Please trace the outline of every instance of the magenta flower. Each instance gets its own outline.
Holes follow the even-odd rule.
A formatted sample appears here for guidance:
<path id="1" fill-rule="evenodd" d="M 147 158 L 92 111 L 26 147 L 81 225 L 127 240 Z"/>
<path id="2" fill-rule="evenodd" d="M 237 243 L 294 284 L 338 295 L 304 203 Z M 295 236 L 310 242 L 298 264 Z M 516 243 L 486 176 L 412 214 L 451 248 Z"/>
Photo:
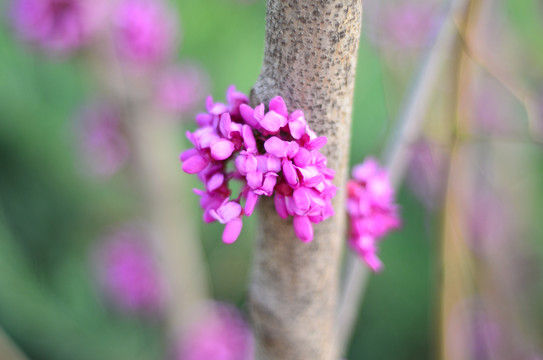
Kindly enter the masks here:
<path id="1" fill-rule="evenodd" d="M 226 225 L 222 238 L 226 244 L 236 240 L 242 228 L 242 215 L 251 216 L 260 196 L 273 197 L 278 215 L 283 218 L 293 217 L 294 230 L 300 240 L 308 242 L 313 239 L 313 223 L 318 223 L 333 215 L 331 200 L 337 191 L 332 182 L 334 171 L 326 167 L 326 159 L 318 150 L 326 144 L 326 137 L 318 137 L 309 129 L 302 111 L 297 110 L 289 114 L 286 104 L 281 97 L 275 97 L 269 103 L 269 111 L 265 111 L 264 103 L 253 109 L 249 106 L 247 96 L 230 87 L 227 93 L 227 104 L 213 102 L 209 97 L 207 101 L 207 112 L 196 117 L 199 128 L 193 133 L 186 134 L 194 146 L 180 155 L 184 172 L 198 174 L 206 190 L 194 190 L 200 196 L 206 222 L 218 221 Z M 241 192 L 232 199 L 229 183 L 233 178 L 242 182 Z M 228 166 L 232 161 L 234 166 Z"/>
<path id="2" fill-rule="evenodd" d="M 208 313 L 197 323 L 188 328 L 185 336 L 180 343 L 176 355 L 176 359 L 183 360 L 249 360 L 253 359 L 253 345 L 252 332 L 235 307 L 226 304 L 216 303 Z"/>
<path id="3" fill-rule="evenodd" d="M 21 38 L 36 44 L 45 50 L 55 53 L 65 53 L 79 48 L 91 35 L 98 25 L 103 14 L 104 7 L 102 1 L 70 0 L 15 0 L 13 10 L 13 17 L 14 25 Z"/>
<path id="4" fill-rule="evenodd" d="M 109 299 L 120 309 L 128 312 L 149 311 L 155 312 L 160 310 L 163 303 L 163 293 L 164 287 L 153 257 L 146 243 L 146 237 L 142 229 L 134 225 L 127 225 L 117 229 L 107 237 L 100 245 L 96 254 L 99 278 L 101 284 Z"/>
<path id="5" fill-rule="evenodd" d="M 377 256 L 378 249 L 377 244 L 388 232 L 399 227 L 401 222 L 397 211 L 397 207 L 394 203 L 394 191 L 389 181 L 387 172 L 382 169 L 374 159 L 370 158 L 353 168 L 352 175 L 354 179 L 349 181 L 347 185 L 347 210 L 350 222 L 349 241 L 350 246 L 355 250 L 373 271 L 380 271 L 384 265 Z"/>
<path id="6" fill-rule="evenodd" d="M 151 65 L 159 63 L 165 60 L 173 48 L 174 36 L 176 25 L 171 10 L 167 8 L 165 3 L 159 0 L 122 0 L 114 13 L 114 39 L 118 52 L 122 59 L 138 65 Z"/>
<path id="7" fill-rule="evenodd" d="M 120 169 L 127 161 L 129 154 L 129 147 L 122 132 L 120 119 L 116 111 L 104 104 L 94 104 L 82 112 L 79 128 L 79 133 L 81 151 L 86 162 L 92 173 L 97 176 L 103 177 L 107 177 L 112 175 Z"/>
<path id="8" fill-rule="evenodd" d="M 207 75 L 203 69 L 196 64 L 185 64 L 170 69 L 161 75 L 157 82 L 157 89 L 156 100 L 159 107 L 171 113 L 178 115 L 186 115 L 192 112 L 195 107 L 203 98 L 209 87 L 209 80 Z"/>

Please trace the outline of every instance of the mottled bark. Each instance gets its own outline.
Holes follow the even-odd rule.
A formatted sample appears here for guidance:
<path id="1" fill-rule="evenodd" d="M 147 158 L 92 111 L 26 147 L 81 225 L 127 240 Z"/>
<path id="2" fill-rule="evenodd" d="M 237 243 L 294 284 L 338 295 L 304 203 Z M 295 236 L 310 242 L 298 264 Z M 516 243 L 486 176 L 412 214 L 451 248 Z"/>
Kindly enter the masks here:
<path id="1" fill-rule="evenodd" d="M 335 316 L 341 249 L 345 237 L 344 216 L 345 183 L 347 173 L 352 104 L 357 54 L 361 26 L 362 0 L 268 0 L 265 56 L 262 72 L 251 94 L 251 103 L 256 105 L 280 94 L 284 98 L 290 110 L 302 109 L 312 129 L 320 136 L 328 136 L 328 144 L 321 150 L 328 158 L 328 166 L 336 171 L 335 185 L 339 188 L 333 203 L 337 215 L 315 226 L 315 237 L 312 243 L 303 243 L 295 237 L 291 220 L 282 220 L 275 212 L 273 201 L 266 199 L 260 203 L 260 235 L 256 244 L 250 292 L 250 310 L 255 330 L 257 359 L 309 359 L 313 360 L 338 358 L 335 343 Z"/>

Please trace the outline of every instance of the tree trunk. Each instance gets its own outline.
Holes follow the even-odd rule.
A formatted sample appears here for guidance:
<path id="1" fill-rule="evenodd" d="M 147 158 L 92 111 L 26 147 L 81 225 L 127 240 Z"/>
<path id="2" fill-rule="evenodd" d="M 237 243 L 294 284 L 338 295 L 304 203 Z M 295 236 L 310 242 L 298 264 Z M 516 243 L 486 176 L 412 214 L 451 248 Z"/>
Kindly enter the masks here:
<path id="1" fill-rule="evenodd" d="M 333 203 L 336 215 L 325 222 L 315 225 L 314 241 L 308 244 L 296 239 L 291 220 L 283 220 L 278 216 L 270 199 L 262 199 L 260 206 L 260 235 L 256 244 L 250 292 L 250 310 L 255 330 L 257 359 L 293 359 L 329 360 L 338 358 L 335 343 L 335 315 L 342 245 L 345 237 L 344 216 L 345 184 L 347 175 L 352 103 L 357 55 L 361 24 L 362 5 L 360 0 L 268 0 L 265 56 L 262 72 L 251 94 L 252 106 L 267 101 L 278 95 L 283 97 L 290 111 L 302 109 L 310 126 L 320 136 L 327 136 L 328 144 L 322 149 L 328 160 L 328 166 L 336 171 L 335 185 L 339 188 Z"/>

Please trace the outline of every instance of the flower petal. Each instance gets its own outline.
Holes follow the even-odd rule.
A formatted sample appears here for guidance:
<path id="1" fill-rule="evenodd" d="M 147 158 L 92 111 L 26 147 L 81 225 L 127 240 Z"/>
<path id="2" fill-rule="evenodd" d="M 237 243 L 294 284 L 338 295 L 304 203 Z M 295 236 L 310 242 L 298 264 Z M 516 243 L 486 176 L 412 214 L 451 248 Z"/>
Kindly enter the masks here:
<path id="1" fill-rule="evenodd" d="M 222 238 L 222 241 L 227 244 L 230 244 L 236 241 L 240 234 L 243 224 L 241 218 L 242 217 L 236 217 L 227 223 L 224 230 Z"/>
<path id="2" fill-rule="evenodd" d="M 182 165 L 182 170 L 185 172 L 189 174 L 193 174 L 198 173 L 205 169 L 207 166 L 209 162 L 209 160 L 203 156 L 199 154 L 197 154 L 193 156 L 184 161 Z"/>
<path id="3" fill-rule="evenodd" d="M 294 167 L 291 161 L 285 160 L 283 163 L 282 168 L 284 176 L 288 184 L 292 186 L 296 186 L 298 183 L 298 176 Z"/>
<path id="4" fill-rule="evenodd" d="M 304 148 L 300 148 L 293 160 L 297 167 L 304 167 L 308 165 L 311 161 L 312 157 L 310 152 L 306 149 Z"/>
<path id="5" fill-rule="evenodd" d="M 242 132 L 244 143 L 246 148 L 248 152 L 256 152 L 256 141 L 251 127 L 247 125 L 243 125 Z"/>
<path id="6" fill-rule="evenodd" d="M 206 186 L 207 190 L 211 192 L 215 190 L 221 186 L 223 184 L 224 180 L 224 174 L 219 172 L 215 174 L 207 181 L 207 185 Z"/>
<path id="7" fill-rule="evenodd" d="M 180 154 L 180 161 L 185 161 L 190 158 L 196 155 L 200 154 L 200 153 L 197 149 L 193 148 L 186 150 Z"/>
<path id="8" fill-rule="evenodd" d="M 262 103 L 254 108 L 254 119 L 259 122 L 264 118 L 265 111 L 265 107 L 263 103 Z"/>
<path id="9" fill-rule="evenodd" d="M 254 128 L 256 128 L 260 125 L 258 125 L 258 121 L 254 118 L 254 109 L 249 106 L 245 104 L 241 104 L 239 108 L 240 112 L 241 115 L 244 121 L 250 126 Z"/>
<path id="10" fill-rule="evenodd" d="M 306 146 L 306 148 L 310 151 L 316 150 L 322 148 L 327 143 L 327 139 L 324 135 L 323 137 L 318 137 L 315 139 L 309 142 Z"/>
<path id="11" fill-rule="evenodd" d="M 299 216 L 295 215 L 293 222 L 294 230 L 296 235 L 301 241 L 306 242 L 311 242 L 313 239 L 313 228 L 311 222 L 307 216 Z"/>
<path id="12" fill-rule="evenodd" d="M 214 218 L 223 224 L 225 224 L 229 222 L 240 215 L 242 211 L 242 208 L 240 204 L 234 201 L 230 201 L 223 204 L 216 210 L 211 210 L 210 213 Z"/>
<path id="13" fill-rule="evenodd" d="M 275 136 L 274 136 L 270 138 L 264 143 L 264 147 L 268 153 L 276 156 L 280 158 L 282 157 L 286 157 L 286 155 L 288 148 L 289 144 Z"/>
<path id="14" fill-rule="evenodd" d="M 294 158 L 297 154 L 300 148 L 300 147 L 295 141 L 291 141 L 290 143 L 289 141 L 286 151 L 286 156 L 290 159 Z"/>
<path id="15" fill-rule="evenodd" d="M 308 190 L 304 187 L 301 187 L 293 191 L 293 197 L 296 205 L 300 210 L 305 211 L 303 212 L 308 211 L 311 205 L 311 201 Z"/>
<path id="16" fill-rule="evenodd" d="M 306 134 L 306 130 L 307 124 L 303 112 L 300 110 L 295 110 L 289 117 L 288 123 L 290 132 L 293 138 L 297 140 L 301 139 L 304 134 Z"/>
<path id="17" fill-rule="evenodd" d="M 274 200 L 275 208 L 278 214 L 281 218 L 286 219 L 288 218 L 288 213 L 286 208 L 285 197 L 286 196 L 276 193 L 274 196 Z"/>
<path id="18" fill-rule="evenodd" d="M 233 143 L 226 139 L 218 139 L 212 143 L 210 147 L 211 151 L 211 156 L 216 160 L 224 160 L 231 156 L 234 150 L 234 145 Z"/>
<path id="19" fill-rule="evenodd" d="M 247 195 L 247 198 L 244 210 L 245 211 L 245 215 L 248 216 L 252 215 L 253 212 L 258 200 L 258 195 L 253 192 L 254 191 L 249 191 Z"/>
<path id="20" fill-rule="evenodd" d="M 247 185 L 253 189 L 255 189 L 259 188 L 262 184 L 263 178 L 263 174 L 258 171 L 248 172 L 246 179 L 247 177 Z"/>
<path id="21" fill-rule="evenodd" d="M 287 122 L 286 118 L 279 114 L 273 111 L 269 111 L 269 112 L 265 114 L 263 119 L 260 121 L 260 125 L 265 129 L 273 133 L 278 132 L 281 127 Z"/>
<path id="22" fill-rule="evenodd" d="M 221 115 L 219 123 L 219 129 L 222 135 L 227 138 L 230 139 L 231 137 L 231 133 L 230 135 L 231 129 L 232 121 L 229 113 L 225 113 Z"/>
<path id="23" fill-rule="evenodd" d="M 288 112 L 287 107 L 282 97 L 281 96 L 277 96 L 270 100 L 269 105 L 269 109 L 273 111 L 286 118 L 288 117 Z"/>
<path id="24" fill-rule="evenodd" d="M 270 196 L 273 194 L 273 190 L 277 182 L 277 177 L 278 175 L 272 172 L 270 172 L 265 175 L 263 183 L 261 187 L 261 189 L 266 196 Z"/>

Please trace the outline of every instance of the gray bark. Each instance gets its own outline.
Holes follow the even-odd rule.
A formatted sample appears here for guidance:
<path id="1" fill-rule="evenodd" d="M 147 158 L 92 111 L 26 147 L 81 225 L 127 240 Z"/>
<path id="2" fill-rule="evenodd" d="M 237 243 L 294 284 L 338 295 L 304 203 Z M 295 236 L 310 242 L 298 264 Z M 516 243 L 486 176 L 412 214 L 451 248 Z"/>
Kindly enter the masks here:
<path id="1" fill-rule="evenodd" d="M 329 360 L 338 358 L 335 343 L 335 314 L 341 253 L 345 236 L 344 215 L 345 185 L 347 174 L 352 104 L 358 46 L 361 27 L 362 0 L 268 0 L 265 56 L 262 71 L 251 95 L 252 106 L 267 101 L 280 94 L 285 100 L 290 111 L 302 109 L 312 129 L 320 136 L 328 136 L 328 144 L 321 150 L 328 158 L 328 166 L 336 171 L 335 185 L 339 188 L 333 203 L 336 213 L 334 217 L 316 226 L 313 243 L 303 243 L 294 236 L 292 220 L 282 220 L 275 212 L 273 201 L 264 198 L 260 205 L 260 235 L 256 244 L 250 292 L 250 310 L 255 331 L 257 359 L 293 359 Z"/>

